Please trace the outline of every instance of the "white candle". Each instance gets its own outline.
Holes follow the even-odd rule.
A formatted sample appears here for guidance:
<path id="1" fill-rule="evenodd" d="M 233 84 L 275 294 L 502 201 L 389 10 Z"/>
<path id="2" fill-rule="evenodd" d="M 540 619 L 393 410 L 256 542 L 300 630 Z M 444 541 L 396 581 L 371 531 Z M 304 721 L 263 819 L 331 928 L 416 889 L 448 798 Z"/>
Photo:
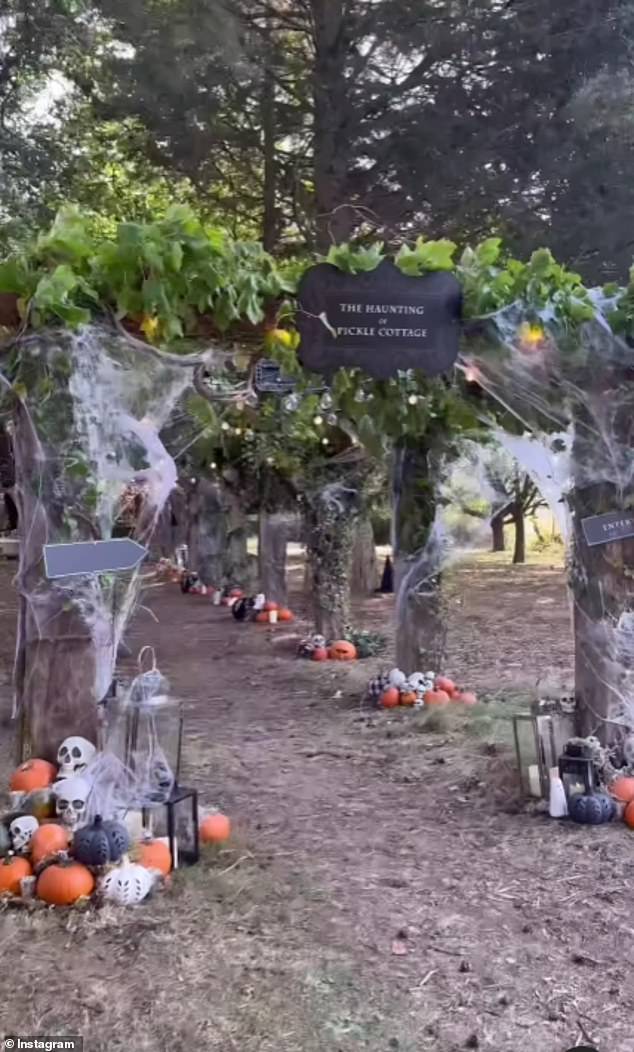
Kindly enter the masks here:
<path id="1" fill-rule="evenodd" d="M 542 788 L 539 773 L 539 769 L 537 765 L 530 765 L 528 768 L 528 777 L 530 794 L 535 797 L 541 798 L 542 794 Z"/>
<path id="2" fill-rule="evenodd" d="M 269 612 L 269 623 L 274 624 L 278 623 L 278 611 L 276 610 L 272 610 L 270 611 Z"/>

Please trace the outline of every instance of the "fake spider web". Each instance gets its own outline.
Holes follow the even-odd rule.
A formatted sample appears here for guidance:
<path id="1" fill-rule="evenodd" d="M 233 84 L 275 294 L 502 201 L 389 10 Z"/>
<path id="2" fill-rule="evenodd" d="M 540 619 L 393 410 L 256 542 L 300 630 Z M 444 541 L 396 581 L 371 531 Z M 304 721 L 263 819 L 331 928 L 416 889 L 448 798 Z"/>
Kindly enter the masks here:
<path id="1" fill-rule="evenodd" d="M 577 693 L 589 715 L 586 733 L 604 731 L 611 724 L 634 725 L 634 544 L 631 540 L 589 548 L 582 528 L 583 519 L 614 512 L 628 516 L 634 509 L 634 351 L 613 333 L 601 309 L 608 308 L 598 292 L 592 294 L 598 314 L 574 332 L 564 332 L 550 312 L 528 316 L 520 303 L 474 323 L 469 329 L 459 364 L 469 380 L 477 382 L 502 410 L 486 417 L 496 438 L 534 481 L 556 519 L 565 542 L 576 646 L 575 665 Z M 457 461 L 444 463 L 436 516 L 426 546 L 411 561 L 409 573 L 421 595 L 431 590 L 434 577 L 465 550 L 448 513 L 451 502 L 443 494 L 452 494 L 469 473 L 469 452 Z M 405 581 L 397 597 L 399 622 L 407 617 L 407 590 Z M 496 509 L 495 495 L 483 492 L 490 505 L 489 522 Z"/>
<path id="2" fill-rule="evenodd" d="M 60 739 L 73 732 L 94 738 L 94 712 L 85 703 L 87 693 L 97 703 L 106 696 L 113 675 L 117 649 L 138 595 L 140 572 L 45 580 L 42 554 L 44 545 L 111 538 L 125 508 L 133 509 L 134 537 L 141 543 L 147 542 L 176 479 L 176 467 L 158 436 L 193 373 L 174 358 L 143 350 L 106 326 L 92 325 L 74 333 L 66 331 L 33 334 L 21 341 L 18 380 L 27 389 L 15 412 L 13 432 L 21 542 L 17 583 L 21 601 L 16 659 L 17 711 L 20 706 L 29 726 L 28 734 L 53 754 Z"/>

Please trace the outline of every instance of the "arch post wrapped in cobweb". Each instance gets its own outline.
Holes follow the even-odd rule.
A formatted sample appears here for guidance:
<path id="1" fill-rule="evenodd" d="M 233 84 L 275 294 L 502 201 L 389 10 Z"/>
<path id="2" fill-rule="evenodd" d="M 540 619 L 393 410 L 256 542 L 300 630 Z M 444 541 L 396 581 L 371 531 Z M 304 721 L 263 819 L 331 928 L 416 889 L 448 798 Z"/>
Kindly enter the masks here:
<path id="1" fill-rule="evenodd" d="M 118 645 L 138 594 L 140 571 L 47 580 L 42 551 L 46 544 L 109 539 L 127 501 L 134 504 L 135 539 L 146 545 L 177 476 L 175 466 L 159 438 L 160 430 L 191 378 L 188 358 L 182 361 L 141 346 L 105 326 L 94 325 L 75 332 L 64 330 L 35 332 L 17 341 L 4 368 L 4 383 L 13 407 L 13 439 L 19 519 L 20 556 L 16 584 L 20 596 L 15 674 L 15 716 L 21 721 L 21 754 L 54 758 L 60 741 L 68 734 L 79 734 L 96 741 L 99 702 L 106 696 L 113 674 Z"/>
<path id="2" fill-rule="evenodd" d="M 627 536 L 626 522 L 634 510 L 634 351 L 613 333 L 601 312 L 573 331 L 563 329 L 550 314 L 528 316 L 520 305 L 514 305 L 472 326 L 467 332 L 461 361 L 468 374 L 490 394 L 502 409 L 501 432 L 507 445 L 539 487 L 559 521 L 566 543 L 567 569 L 573 612 L 575 648 L 575 676 L 580 732 L 610 740 L 619 724 L 634 724 L 634 538 Z M 604 520 L 589 521 L 610 514 L 620 525 L 620 540 L 612 528 L 604 530 Z"/>

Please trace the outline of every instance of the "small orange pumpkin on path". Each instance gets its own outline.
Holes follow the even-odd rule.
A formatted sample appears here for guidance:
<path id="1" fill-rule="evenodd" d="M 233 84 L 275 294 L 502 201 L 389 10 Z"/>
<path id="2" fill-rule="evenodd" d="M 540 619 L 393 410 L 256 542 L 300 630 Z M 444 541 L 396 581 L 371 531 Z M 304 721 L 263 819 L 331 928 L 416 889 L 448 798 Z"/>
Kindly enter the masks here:
<path id="1" fill-rule="evenodd" d="M 54 765 L 45 760 L 34 758 L 23 762 L 13 773 L 10 783 L 10 790 L 26 792 L 45 788 L 51 785 L 57 776 L 57 771 Z"/>
<path id="2" fill-rule="evenodd" d="M 409 707 L 414 706 L 417 700 L 418 696 L 415 691 L 405 691 L 400 694 L 400 704 Z"/>
<path id="3" fill-rule="evenodd" d="M 278 609 L 278 622 L 290 622 L 294 621 L 294 616 L 291 610 L 283 607 Z"/>
<path id="4" fill-rule="evenodd" d="M 165 876 L 169 874 L 172 868 L 172 864 L 171 853 L 168 845 L 164 842 L 160 840 L 147 839 L 141 841 L 136 852 L 138 863 L 145 868 L 158 870 Z"/>
<path id="5" fill-rule="evenodd" d="M 55 863 L 49 866 L 42 872 L 37 881 L 36 890 L 36 896 L 51 905 L 63 906 L 74 904 L 78 899 L 91 895 L 94 890 L 95 882 L 93 875 L 87 867 L 80 863 L 72 861 Z"/>
<path id="6" fill-rule="evenodd" d="M 436 689 L 437 690 L 427 691 L 424 695 L 424 702 L 426 706 L 445 706 L 449 704 L 450 700 L 449 694 L 442 690 Z"/>
<path id="7" fill-rule="evenodd" d="M 616 800 L 627 804 L 634 799 L 634 777 L 626 776 L 619 776 L 608 786 L 609 792 Z"/>
<path id="8" fill-rule="evenodd" d="M 53 823 L 46 823 L 39 826 L 33 835 L 30 846 L 32 863 L 36 866 L 49 857 L 67 849 L 69 841 L 69 836 L 67 830 L 59 824 Z"/>
<path id="9" fill-rule="evenodd" d="M 393 708 L 398 706 L 400 702 L 400 695 L 398 689 L 395 687 L 390 687 L 382 693 L 379 699 L 379 705 L 384 708 Z"/>
<path id="10" fill-rule="evenodd" d="M 456 684 L 450 678 L 441 676 L 435 680 L 435 687 L 437 691 L 442 691 L 446 693 L 450 696 L 456 691 Z"/>
<path id="11" fill-rule="evenodd" d="M 357 659 L 357 651 L 355 646 L 351 643 L 345 640 L 340 640 L 332 643 L 329 649 L 329 656 L 331 660 L 344 661 L 352 661 Z"/>
<path id="12" fill-rule="evenodd" d="M 634 799 L 626 805 L 623 817 L 624 821 L 628 826 L 629 828 L 634 829 Z"/>
<path id="13" fill-rule="evenodd" d="M 261 624 L 270 624 L 269 614 L 263 611 L 259 611 L 256 615 L 255 619 L 256 623 Z"/>
<path id="14" fill-rule="evenodd" d="M 218 812 L 207 816 L 201 821 L 199 830 L 201 842 L 206 843 L 219 844 L 227 841 L 231 834 L 231 823 L 229 818 L 223 814 Z"/>
<path id="15" fill-rule="evenodd" d="M 8 893 L 18 897 L 21 893 L 21 888 L 20 881 L 24 878 L 32 875 L 32 868 L 30 863 L 26 858 L 15 856 L 3 861 L 0 865 L 0 893 Z"/>
<path id="16" fill-rule="evenodd" d="M 478 703 L 477 695 L 473 692 L 456 690 L 453 694 L 451 698 L 452 701 L 458 703 L 470 706 Z"/>
<path id="17" fill-rule="evenodd" d="M 317 647 L 313 649 L 311 656 L 311 660 L 319 662 L 327 661 L 329 658 L 329 654 L 328 650 L 324 647 Z"/>

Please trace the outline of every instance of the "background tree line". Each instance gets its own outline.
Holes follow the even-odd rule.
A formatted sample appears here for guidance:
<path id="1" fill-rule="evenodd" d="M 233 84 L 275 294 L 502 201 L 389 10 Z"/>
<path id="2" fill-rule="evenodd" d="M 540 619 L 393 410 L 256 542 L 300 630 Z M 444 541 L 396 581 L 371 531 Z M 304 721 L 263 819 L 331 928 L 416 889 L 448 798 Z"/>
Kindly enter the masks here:
<path id="1" fill-rule="evenodd" d="M 634 202 L 630 173 L 634 156 L 634 111 L 631 73 L 632 0 L 608 0 L 600 7 L 588 0 L 326 0 L 5 0 L 0 18 L 0 234 L 4 247 L 27 227 L 46 221 L 64 199 L 113 217 L 145 217 L 175 199 L 194 201 L 199 210 L 236 233 L 259 237 L 275 252 L 293 254 L 372 231 L 390 241 L 420 232 L 471 240 L 497 232 L 520 254 L 543 242 L 591 281 L 601 281 L 628 270 L 634 239 L 622 225 Z"/>

